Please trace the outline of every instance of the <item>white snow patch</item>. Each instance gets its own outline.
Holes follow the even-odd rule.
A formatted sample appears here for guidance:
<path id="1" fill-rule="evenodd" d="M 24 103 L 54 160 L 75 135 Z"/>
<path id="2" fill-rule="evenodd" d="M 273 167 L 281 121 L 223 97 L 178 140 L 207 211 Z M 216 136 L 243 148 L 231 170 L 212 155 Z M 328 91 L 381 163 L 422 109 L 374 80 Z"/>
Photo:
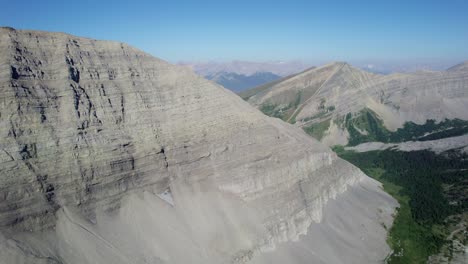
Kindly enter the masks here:
<path id="1" fill-rule="evenodd" d="M 163 193 L 156 195 L 160 198 L 172 206 L 174 206 L 174 202 L 172 194 L 170 188 L 167 188 Z"/>

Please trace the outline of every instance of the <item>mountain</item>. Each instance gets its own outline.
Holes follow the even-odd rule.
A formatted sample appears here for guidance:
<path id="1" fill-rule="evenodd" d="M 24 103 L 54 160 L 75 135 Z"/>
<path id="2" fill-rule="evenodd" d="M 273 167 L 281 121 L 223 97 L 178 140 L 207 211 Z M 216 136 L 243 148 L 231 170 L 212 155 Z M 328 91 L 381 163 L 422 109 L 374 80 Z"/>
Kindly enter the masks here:
<path id="1" fill-rule="evenodd" d="M 390 250 L 386 242 L 387 227 L 391 224 L 396 201 L 381 190 L 381 185 L 366 176 L 357 168 L 340 158 L 326 146 L 311 138 L 298 128 L 264 115 L 233 93 L 183 67 L 172 65 L 123 43 L 95 40 L 58 33 L 0 28 L 0 170 L 0 258 L 3 263 L 297 263 L 375 263 L 384 259 Z"/>
<path id="2" fill-rule="evenodd" d="M 332 147 L 338 155 L 364 171 L 370 176 L 382 182 L 384 190 L 398 200 L 400 206 L 395 218 L 395 224 L 389 231 L 388 242 L 393 252 L 386 257 L 387 263 L 467 263 L 467 244 L 466 229 L 468 214 L 466 207 L 468 190 L 466 169 L 468 165 L 468 63 L 463 63 L 442 71 L 424 71 L 383 75 L 363 71 L 343 62 L 338 62 L 312 69 L 239 93 L 242 98 L 269 116 L 280 118 L 301 128 L 311 136 Z"/>
<path id="3" fill-rule="evenodd" d="M 312 69 L 280 82 L 265 86 L 261 89 L 246 91 L 240 94 L 247 101 L 267 114 L 273 116 L 278 117 L 304 128 L 321 141 L 329 145 L 356 143 L 366 136 L 370 139 L 378 139 L 377 130 L 369 126 L 369 122 L 374 126 L 380 126 L 386 133 L 390 133 L 409 124 L 424 125 L 430 120 L 435 120 L 438 124 L 446 119 L 451 120 L 457 119 L 468 120 L 468 71 L 463 63 L 444 72 L 424 71 L 411 73 L 383 75 L 371 73 L 355 68 L 348 64 L 339 62 Z"/>
<path id="4" fill-rule="evenodd" d="M 442 71 L 453 65 L 456 61 L 452 59 L 411 59 L 413 60 L 389 61 L 374 60 L 366 61 L 353 61 L 352 64 L 354 66 L 370 72 L 382 74 L 401 73 L 409 73 L 417 71 Z"/>
<path id="5" fill-rule="evenodd" d="M 468 70 L 468 61 L 461 63 L 449 68 L 447 71 L 452 72 L 467 72 Z"/>
<path id="6" fill-rule="evenodd" d="M 181 62 L 178 64 L 190 67 L 197 73 L 203 76 L 206 76 L 223 72 L 233 73 L 250 76 L 258 72 L 269 72 L 283 77 L 292 74 L 302 71 L 310 67 L 308 64 L 298 61 L 282 61 L 260 62 L 245 61 L 235 60 L 236 61 L 220 62 Z"/>
<path id="7" fill-rule="evenodd" d="M 204 77 L 217 83 L 235 92 L 238 92 L 264 84 L 281 78 L 280 76 L 269 72 L 257 72 L 253 74 L 248 76 L 231 72 L 217 72 L 219 73 L 210 74 Z"/>

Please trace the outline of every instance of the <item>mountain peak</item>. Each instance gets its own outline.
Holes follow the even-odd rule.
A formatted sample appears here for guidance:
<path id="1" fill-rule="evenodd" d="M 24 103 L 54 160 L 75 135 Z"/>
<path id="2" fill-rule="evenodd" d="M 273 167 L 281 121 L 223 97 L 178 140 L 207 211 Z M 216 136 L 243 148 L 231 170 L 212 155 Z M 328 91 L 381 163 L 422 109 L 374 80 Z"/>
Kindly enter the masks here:
<path id="1" fill-rule="evenodd" d="M 1 26 L 0 29 L 0 30 L 11 31 L 15 31 L 16 29 L 12 27 L 5 26 Z"/>
<path id="2" fill-rule="evenodd" d="M 300 129 L 264 115 L 234 94 L 182 67 L 172 65 L 119 42 L 101 41 L 53 33 L 19 30 L 0 41 L 0 92 L 5 100 L 0 103 L 0 113 L 9 120 L 0 127 L 0 198 L 0 259 L 7 263 L 14 263 L 24 258 L 26 263 L 52 262 L 57 263 L 146 263 L 148 259 L 166 263 L 245 263 L 264 248 L 274 248 L 282 242 L 298 239 L 298 248 L 310 248 L 308 240 L 300 240 L 307 233 L 315 241 L 333 241 L 351 232 L 345 244 L 359 244 L 363 249 L 379 242 L 378 254 L 359 254 L 376 262 L 388 253 L 385 244 L 385 230 L 374 216 L 383 205 L 387 208 L 385 217 L 389 219 L 394 204 L 377 185 L 354 166 L 342 160 L 327 147 L 303 133 Z M 322 215 L 338 214 L 337 219 L 350 219 L 349 215 L 326 207 L 328 201 L 337 203 L 338 208 L 350 202 L 344 193 L 352 194 L 357 208 L 349 208 L 357 218 L 366 215 L 373 230 L 378 230 L 382 236 L 362 234 L 359 228 L 331 228 L 327 233 L 308 231 L 315 222 L 326 225 Z M 307 257 L 313 262 L 335 259 L 326 249 Z M 369 200 L 381 201 L 370 209 L 359 206 Z M 336 245 L 319 242 L 330 248 Z M 355 192 L 371 197 L 355 196 Z M 354 259 L 357 264 L 365 259 Z"/>
<path id="3" fill-rule="evenodd" d="M 449 69 L 446 70 L 449 71 L 468 71 L 468 61 L 465 61 L 461 63 L 449 68 Z"/>

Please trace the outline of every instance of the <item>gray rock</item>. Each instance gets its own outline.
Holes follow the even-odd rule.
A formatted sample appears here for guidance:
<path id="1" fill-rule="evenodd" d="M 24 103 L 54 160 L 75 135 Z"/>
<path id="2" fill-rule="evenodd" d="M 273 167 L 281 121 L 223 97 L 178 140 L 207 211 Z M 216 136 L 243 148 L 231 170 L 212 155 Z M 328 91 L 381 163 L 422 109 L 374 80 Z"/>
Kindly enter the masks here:
<path id="1" fill-rule="evenodd" d="M 370 181 L 359 169 L 340 159 L 328 148 L 306 135 L 299 129 L 273 118 L 268 118 L 231 92 L 192 73 L 189 69 L 172 65 L 122 43 L 81 38 L 65 34 L 0 28 L 0 232 L 0 262 L 19 263 L 242 263 L 283 242 L 299 240 L 313 223 L 322 221 L 324 205 L 351 187 Z M 395 202 L 383 193 L 377 183 L 372 183 L 370 191 L 386 212 L 394 210 Z M 372 239 L 380 245 L 378 255 L 385 255 L 389 250 L 385 243 L 385 232 L 377 219 L 370 219 L 371 224 L 383 234 Z M 391 219 L 390 215 L 374 209 L 374 213 Z"/>

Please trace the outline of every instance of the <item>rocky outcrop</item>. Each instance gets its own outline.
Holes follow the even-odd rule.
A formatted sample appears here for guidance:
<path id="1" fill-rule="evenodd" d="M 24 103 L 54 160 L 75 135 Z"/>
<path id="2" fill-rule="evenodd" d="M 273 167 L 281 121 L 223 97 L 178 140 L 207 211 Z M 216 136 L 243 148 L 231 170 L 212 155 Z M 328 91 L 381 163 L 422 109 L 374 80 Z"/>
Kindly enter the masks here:
<path id="1" fill-rule="evenodd" d="M 255 254 L 275 247 L 278 243 L 299 239 L 313 222 L 321 222 L 325 204 L 361 181 L 370 181 L 360 170 L 340 159 L 331 151 L 293 126 L 265 116 L 231 92 L 192 73 L 188 69 L 172 65 L 122 43 L 92 40 L 64 34 L 0 28 L 0 134 L 0 258 L 15 263 L 237 263 L 249 261 Z M 374 214 L 389 213 L 395 205 L 391 200 L 383 200 L 382 209 Z M 382 193 L 375 183 L 371 190 L 379 200 Z M 384 255 L 389 248 L 383 246 L 380 253 Z M 381 226 L 376 219 L 372 224 Z"/>

